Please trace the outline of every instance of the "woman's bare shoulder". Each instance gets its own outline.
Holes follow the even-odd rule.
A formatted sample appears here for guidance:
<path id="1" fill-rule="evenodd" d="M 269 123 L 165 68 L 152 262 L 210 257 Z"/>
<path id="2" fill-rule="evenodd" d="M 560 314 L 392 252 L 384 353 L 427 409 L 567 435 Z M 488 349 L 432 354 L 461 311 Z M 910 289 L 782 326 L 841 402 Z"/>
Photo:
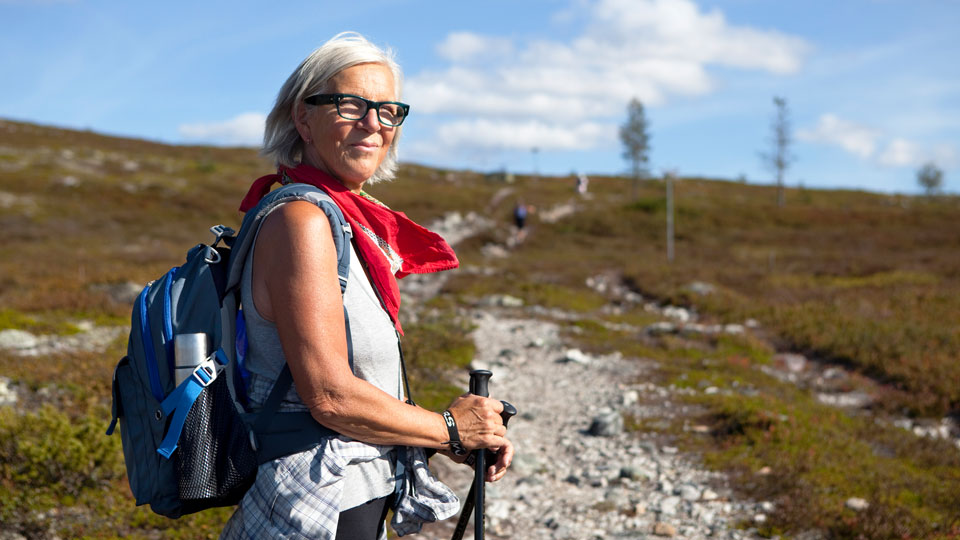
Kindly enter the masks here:
<path id="1" fill-rule="evenodd" d="M 265 238 L 268 242 L 290 240 L 310 240 L 314 242 L 332 237 L 329 221 L 324 211 L 309 201 L 293 201 L 282 205 L 268 215 L 263 222 L 258 238 L 258 245 Z"/>
<path id="2" fill-rule="evenodd" d="M 316 270 L 318 265 L 324 269 L 328 267 L 336 268 L 336 250 L 329 221 L 322 209 L 307 201 L 294 201 L 282 205 L 267 216 L 256 239 L 256 251 L 265 256 L 261 261 L 273 269 L 279 266 L 290 269 L 309 270 Z"/>

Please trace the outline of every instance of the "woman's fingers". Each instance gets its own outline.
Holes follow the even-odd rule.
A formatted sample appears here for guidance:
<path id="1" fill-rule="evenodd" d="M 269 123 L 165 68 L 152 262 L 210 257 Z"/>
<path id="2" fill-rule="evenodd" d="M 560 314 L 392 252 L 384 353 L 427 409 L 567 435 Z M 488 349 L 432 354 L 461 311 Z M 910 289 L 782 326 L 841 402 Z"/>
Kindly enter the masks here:
<path id="1" fill-rule="evenodd" d="M 513 445 L 509 440 L 504 438 L 504 443 L 497 452 L 497 459 L 495 463 L 488 467 L 486 475 L 486 481 L 490 482 L 494 482 L 502 478 L 506 473 L 512 461 L 514 454 L 514 449 Z"/>

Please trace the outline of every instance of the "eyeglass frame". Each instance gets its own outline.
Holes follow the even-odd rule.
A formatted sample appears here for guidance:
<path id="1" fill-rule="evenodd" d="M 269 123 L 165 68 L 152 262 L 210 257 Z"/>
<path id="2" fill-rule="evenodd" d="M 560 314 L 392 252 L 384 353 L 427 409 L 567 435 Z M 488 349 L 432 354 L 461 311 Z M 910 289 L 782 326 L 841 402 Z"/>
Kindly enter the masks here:
<path id="1" fill-rule="evenodd" d="M 399 127 L 405 120 L 409 114 L 410 106 L 404 103 L 395 101 L 373 101 L 357 95 L 342 93 L 334 93 L 332 94 L 317 94 L 306 97 L 303 101 L 308 104 L 316 106 L 328 104 L 335 104 L 338 115 L 342 118 L 353 121 L 362 120 L 369 112 L 372 109 L 376 111 L 378 122 L 383 125 L 389 127 Z M 362 101 L 367 105 L 367 109 L 361 117 L 357 118 L 349 118 L 343 115 L 340 111 L 340 101 L 346 97 L 358 99 Z M 380 115 L 380 106 L 390 104 L 399 105 L 403 112 L 400 122 L 396 124 L 391 124 L 384 121 Z"/>

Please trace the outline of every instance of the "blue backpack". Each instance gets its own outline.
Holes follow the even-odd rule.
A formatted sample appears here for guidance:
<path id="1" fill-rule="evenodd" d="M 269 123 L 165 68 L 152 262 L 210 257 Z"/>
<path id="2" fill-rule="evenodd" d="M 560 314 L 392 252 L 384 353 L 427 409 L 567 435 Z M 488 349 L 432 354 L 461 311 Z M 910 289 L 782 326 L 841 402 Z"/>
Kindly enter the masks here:
<path id="1" fill-rule="evenodd" d="M 185 262 L 146 286 L 133 305 L 127 355 L 117 364 L 112 381 L 112 420 L 106 434 L 111 435 L 119 421 L 129 483 L 137 505 L 149 504 L 154 512 L 172 518 L 213 507 L 237 504 L 255 480 L 258 464 L 310 448 L 334 432 L 314 421 L 308 412 L 277 412 L 293 380 L 286 364 L 262 409 L 255 413 L 247 410 L 243 357 L 245 346 L 243 318 L 238 299 L 244 264 L 264 218 L 281 204 L 297 199 L 313 202 L 325 212 L 331 224 L 338 257 L 341 294 L 346 286 L 349 267 L 349 244 L 353 233 L 338 207 L 323 190 L 304 184 L 289 184 L 270 193 L 245 215 L 239 234 L 221 224 L 210 229 L 216 237 L 212 245 L 199 244 L 188 251 Z M 177 334 L 207 334 L 206 358 L 179 386 L 174 383 L 174 342 Z M 347 326 L 348 352 L 353 355 Z"/>

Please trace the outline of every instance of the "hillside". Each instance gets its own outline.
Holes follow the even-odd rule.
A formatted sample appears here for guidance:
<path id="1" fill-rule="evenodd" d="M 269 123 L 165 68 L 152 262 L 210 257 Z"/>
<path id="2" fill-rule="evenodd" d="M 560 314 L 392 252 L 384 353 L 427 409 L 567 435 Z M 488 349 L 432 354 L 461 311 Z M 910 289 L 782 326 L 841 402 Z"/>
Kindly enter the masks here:
<path id="1" fill-rule="evenodd" d="M 755 534 L 834 538 L 955 537 L 960 534 L 960 455 L 955 417 L 960 409 L 960 326 L 960 201 L 845 191 L 788 190 L 786 207 L 777 209 L 773 187 L 687 177 L 676 183 L 676 260 L 665 261 L 663 183 L 645 181 L 636 199 L 621 178 L 592 178 L 588 197 L 575 194 L 572 178 L 519 178 L 510 185 L 471 171 L 448 171 L 407 164 L 396 183 L 371 186 L 370 193 L 422 223 L 433 223 L 459 238 L 456 247 L 463 266 L 433 284 L 413 279 L 404 288 L 406 343 L 419 402 L 436 409 L 466 385 L 463 367 L 478 358 L 512 374 L 528 373 L 509 360 L 536 354 L 493 342 L 487 315 L 556 334 L 541 362 L 575 347 L 602 366 L 634 361 L 638 372 L 609 379 L 624 390 L 603 400 L 620 400 L 626 446 L 678 451 L 684 459 L 720 473 L 716 489 L 731 501 L 764 501 L 762 520 L 743 505 L 723 528 L 733 535 L 739 522 Z M 185 247 L 210 240 L 206 228 L 216 223 L 238 225 L 237 204 L 252 180 L 271 170 L 251 149 L 172 146 L 0 120 L 0 388 L 0 508 L 0 529 L 32 538 L 90 536 L 214 537 L 230 510 L 209 511 L 173 523 L 131 506 L 117 437 L 105 438 L 112 368 L 123 353 L 132 291 L 182 261 Z M 586 515 L 623 515 L 623 520 L 595 520 L 624 527 L 628 517 L 641 530 L 671 521 L 658 505 L 597 504 Z M 536 207 L 526 241 L 515 243 L 509 217 L 514 202 L 521 198 Z M 655 478 L 616 481 L 638 497 L 662 502 L 671 496 Z M 569 471 L 578 490 L 601 489 L 622 471 Z M 704 520 L 690 508 L 674 517 L 693 527 Z M 563 385 L 600 376 L 567 370 Z M 572 539 L 592 536 L 553 517 Z M 557 443 L 587 436 L 568 424 Z M 519 467 L 517 474 L 537 482 L 544 471 Z M 550 527 L 545 518 L 528 526 Z"/>

